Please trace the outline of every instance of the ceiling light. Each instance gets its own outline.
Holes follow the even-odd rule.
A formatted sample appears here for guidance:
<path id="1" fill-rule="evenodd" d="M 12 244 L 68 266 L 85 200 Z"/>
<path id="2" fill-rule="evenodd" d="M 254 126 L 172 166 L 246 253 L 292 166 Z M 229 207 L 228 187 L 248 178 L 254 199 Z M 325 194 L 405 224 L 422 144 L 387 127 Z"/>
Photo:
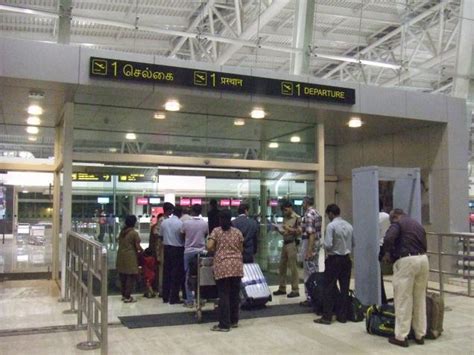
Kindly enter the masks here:
<path id="1" fill-rule="evenodd" d="M 234 125 L 237 126 L 244 126 L 245 124 L 245 120 L 241 119 L 235 119 L 234 121 Z"/>
<path id="2" fill-rule="evenodd" d="M 32 142 L 36 142 L 37 141 L 37 137 L 33 136 L 29 136 L 28 139 L 28 140 Z"/>
<path id="3" fill-rule="evenodd" d="M 168 150 L 167 152 L 166 150 L 166 154 L 171 155 L 173 154 L 173 151 L 172 150 Z"/>
<path id="4" fill-rule="evenodd" d="M 348 126 L 352 128 L 358 128 L 362 126 L 362 122 L 361 119 L 357 117 L 352 117 L 348 123 Z"/>
<path id="5" fill-rule="evenodd" d="M 27 133 L 32 134 L 38 134 L 39 132 L 39 131 L 38 127 L 32 126 L 28 126 L 26 129 Z"/>
<path id="6" fill-rule="evenodd" d="M 314 55 L 319 58 L 329 59 L 330 60 L 341 61 L 351 63 L 355 63 L 372 66 L 379 67 L 387 68 L 396 70 L 401 69 L 401 65 L 383 62 L 372 61 L 363 59 L 358 60 L 360 59 L 350 57 L 334 55 L 318 53 Z"/>
<path id="7" fill-rule="evenodd" d="M 274 149 L 279 147 L 279 144 L 276 142 L 270 142 L 268 146 L 270 148 Z"/>
<path id="8" fill-rule="evenodd" d="M 164 108 L 165 106 L 165 110 L 170 111 L 179 111 L 181 107 L 179 102 L 176 100 L 170 100 L 166 102 Z"/>
<path id="9" fill-rule="evenodd" d="M 41 106 L 37 105 L 30 105 L 27 110 L 28 114 L 36 116 L 41 115 L 43 112 L 43 110 Z"/>
<path id="10" fill-rule="evenodd" d="M 233 153 L 233 157 L 236 158 L 240 157 L 240 154 L 238 153 Z"/>
<path id="11" fill-rule="evenodd" d="M 39 117 L 37 116 L 29 116 L 27 120 L 27 124 L 30 125 L 36 126 L 41 124 L 41 121 Z"/>
<path id="12" fill-rule="evenodd" d="M 265 111 L 261 108 L 254 108 L 251 112 L 251 117 L 254 119 L 263 119 L 265 116 Z"/>
<path id="13" fill-rule="evenodd" d="M 29 191 L 27 190 L 23 190 L 22 193 L 25 194 L 29 193 Z"/>
<path id="14" fill-rule="evenodd" d="M 114 153 L 118 152 L 117 151 L 117 148 L 111 147 L 110 149 L 109 147 L 109 152 Z"/>
<path id="15" fill-rule="evenodd" d="M 136 140 L 136 134 L 134 133 L 127 133 L 125 137 L 128 140 Z"/>
<path id="16" fill-rule="evenodd" d="M 301 138 L 298 136 L 292 136 L 290 139 L 291 142 L 293 143 L 297 143 L 301 142 Z"/>
<path id="17" fill-rule="evenodd" d="M 166 117 L 165 113 L 161 112 L 155 112 L 154 115 L 154 119 L 161 120 L 165 119 Z"/>

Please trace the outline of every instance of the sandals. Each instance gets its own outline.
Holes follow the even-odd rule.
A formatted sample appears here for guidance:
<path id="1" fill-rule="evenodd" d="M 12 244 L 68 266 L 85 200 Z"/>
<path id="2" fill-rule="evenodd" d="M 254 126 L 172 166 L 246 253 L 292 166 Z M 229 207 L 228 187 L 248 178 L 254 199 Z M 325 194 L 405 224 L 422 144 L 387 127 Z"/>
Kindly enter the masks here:
<path id="1" fill-rule="evenodd" d="M 228 328 L 222 328 L 218 326 L 220 325 L 214 325 L 211 329 L 211 331 L 225 332 L 229 332 L 231 330 Z"/>

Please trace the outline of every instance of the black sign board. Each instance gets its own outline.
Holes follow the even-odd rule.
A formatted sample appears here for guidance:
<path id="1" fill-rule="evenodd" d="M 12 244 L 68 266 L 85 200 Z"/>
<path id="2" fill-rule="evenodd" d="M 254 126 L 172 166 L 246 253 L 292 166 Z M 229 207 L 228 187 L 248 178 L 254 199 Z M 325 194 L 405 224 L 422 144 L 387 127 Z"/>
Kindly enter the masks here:
<path id="1" fill-rule="evenodd" d="M 118 181 L 121 182 L 156 182 L 157 177 L 155 176 L 148 176 L 144 174 L 136 173 L 135 174 L 119 175 Z"/>
<path id="2" fill-rule="evenodd" d="M 235 74 L 151 64 L 103 58 L 90 57 L 90 77 L 115 80 L 144 82 L 162 85 L 179 86 L 208 89 L 220 91 L 228 91 L 245 94 L 253 94 L 282 97 L 305 99 L 313 101 L 323 101 L 351 105 L 355 104 L 355 90 L 353 89 L 283 80 L 271 79 Z"/>
<path id="3" fill-rule="evenodd" d="M 111 180 L 111 175 L 105 174 L 93 174 L 81 172 L 77 172 L 72 174 L 72 181 L 89 182 L 110 182 Z"/>

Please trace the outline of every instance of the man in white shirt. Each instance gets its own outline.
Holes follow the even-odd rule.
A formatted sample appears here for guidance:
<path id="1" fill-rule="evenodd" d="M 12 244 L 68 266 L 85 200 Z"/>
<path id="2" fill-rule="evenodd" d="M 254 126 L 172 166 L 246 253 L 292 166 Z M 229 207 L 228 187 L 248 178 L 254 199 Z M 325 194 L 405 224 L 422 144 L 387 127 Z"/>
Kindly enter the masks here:
<path id="1" fill-rule="evenodd" d="M 185 280 L 186 294 L 186 300 L 184 306 L 191 308 L 194 304 L 193 286 L 190 283 L 190 268 L 191 264 L 199 253 L 205 249 L 205 239 L 209 232 L 208 229 L 208 223 L 200 216 L 202 211 L 202 206 L 196 203 L 192 208 L 190 219 L 185 220 L 182 225 L 181 232 L 184 237 L 185 242 L 184 257 Z"/>
<path id="2" fill-rule="evenodd" d="M 384 207 L 383 200 L 379 198 L 379 232 L 378 234 L 380 250 L 379 255 L 379 264 L 381 279 L 381 298 L 382 304 L 387 304 L 387 299 L 386 294 L 384 286 L 383 276 L 380 262 L 381 262 L 383 255 L 383 247 L 384 237 L 386 233 L 390 226 L 390 218 L 389 214 L 384 211 Z"/>

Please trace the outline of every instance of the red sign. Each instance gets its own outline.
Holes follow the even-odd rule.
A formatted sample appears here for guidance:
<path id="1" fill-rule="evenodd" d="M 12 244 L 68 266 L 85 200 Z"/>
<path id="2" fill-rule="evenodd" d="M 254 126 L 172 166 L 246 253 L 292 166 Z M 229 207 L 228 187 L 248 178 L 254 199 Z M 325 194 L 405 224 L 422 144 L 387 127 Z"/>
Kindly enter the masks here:
<path id="1" fill-rule="evenodd" d="M 190 206 L 191 204 L 191 200 L 188 198 L 181 198 L 180 201 L 180 205 L 183 206 Z"/>
<path id="2" fill-rule="evenodd" d="M 144 197 L 137 197 L 136 200 L 136 204 L 139 205 L 148 205 L 148 198 Z"/>
<path id="3" fill-rule="evenodd" d="M 223 199 L 225 200 L 220 200 L 220 205 L 221 207 L 225 207 L 230 206 L 230 200 L 228 199 Z"/>
<path id="4" fill-rule="evenodd" d="M 274 207 L 278 206 L 278 200 L 270 200 L 270 206 Z"/>
<path id="5" fill-rule="evenodd" d="M 202 205 L 202 199 L 200 198 L 194 198 L 191 200 L 191 204 L 193 205 L 198 204 L 198 205 Z"/>
<path id="6" fill-rule="evenodd" d="M 231 202 L 231 206 L 238 206 L 236 207 L 240 206 L 241 200 L 232 200 Z"/>
<path id="7" fill-rule="evenodd" d="M 157 218 L 159 214 L 163 214 L 164 212 L 163 208 L 161 207 L 152 207 L 152 219 L 151 221 L 152 225 L 156 224 L 157 222 Z"/>

